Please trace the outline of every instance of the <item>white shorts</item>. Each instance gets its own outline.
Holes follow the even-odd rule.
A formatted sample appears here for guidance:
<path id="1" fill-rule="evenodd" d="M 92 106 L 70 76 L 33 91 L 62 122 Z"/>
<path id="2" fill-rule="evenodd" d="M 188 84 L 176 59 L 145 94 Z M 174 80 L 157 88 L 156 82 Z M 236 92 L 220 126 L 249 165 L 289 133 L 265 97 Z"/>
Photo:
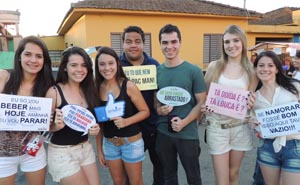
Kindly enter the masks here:
<path id="1" fill-rule="evenodd" d="M 87 165 L 92 164 L 96 162 L 95 152 L 94 152 L 92 144 L 88 141 L 85 142 L 77 145 L 66 145 L 68 146 L 61 145 L 49 144 L 48 147 L 48 164 L 49 172 L 55 182 L 60 182 L 61 179 L 73 175 L 79 171 L 81 167 Z"/>
<path id="2" fill-rule="evenodd" d="M 25 154 L 20 156 L 10 157 L 0 157 L 0 178 L 8 177 L 13 175 L 17 173 L 18 169 L 18 165 L 20 165 L 20 168 L 22 172 L 32 172 L 37 171 L 44 168 L 47 165 L 46 160 L 46 154 L 44 146 L 39 149 L 39 150 L 35 157 Z"/>
<path id="3" fill-rule="evenodd" d="M 242 125 L 231 128 L 225 129 L 220 128 L 220 126 L 215 124 L 212 124 L 207 126 L 207 141 L 209 153 L 213 155 L 218 155 L 223 154 L 231 150 L 242 151 L 250 151 L 253 147 L 253 135 L 251 130 L 247 124 Z"/>

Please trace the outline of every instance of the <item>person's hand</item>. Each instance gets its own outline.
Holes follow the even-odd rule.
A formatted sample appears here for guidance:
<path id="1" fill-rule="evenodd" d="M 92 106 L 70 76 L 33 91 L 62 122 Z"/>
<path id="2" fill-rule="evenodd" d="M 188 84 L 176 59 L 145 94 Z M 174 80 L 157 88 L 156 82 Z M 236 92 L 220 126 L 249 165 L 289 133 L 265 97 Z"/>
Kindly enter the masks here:
<path id="1" fill-rule="evenodd" d="M 260 124 L 256 118 L 255 117 L 251 117 L 248 122 L 248 124 L 251 126 L 249 127 L 253 129 L 256 136 L 261 139 L 262 137 L 262 135 L 260 129 Z"/>
<path id="2" fill-rule="evenodd" d="M 89 135 L 95 136 L 96 134 L 97 136 L 100 130 L 100 128 L 98 124 L 96 124 L 92 126 L 89 128 Z"/>
<path id="3" fill-rule="evenodd" d="M 250 111 L 253 107 L 256 99 L 256 97 L 255 93 L 251 92 L 250 93 L 248 96 L 247 103 L 247 107 Z"/>
<path id="4" fill-rule="evenodd" d="M 127 126 L 128 126 L 126 120 L 124 118 L 120 117 L 114 117 L 109 120 L 115 121 L 114 122 L 115 126 L 119 129 L 123 128 Z"/>
<path id="5" fill-rule="evenodd" d="M 158 114 L 160 115 L 164 115 L 164 116 L 169 114 L 173 109 L 175 107 L 167 105 L 162 105 L 164 106 L 160 106 L 159 109 Z"/>
<path id="6" fill-rule="evenodd" d="M 54 123 L 56 128 L 55 130 L 60 130 L 65 127 L 65 126 L 62 110 L 58 109 L 57 109 L 54 111 L 56 112 L 55 115 Z"/>
<path id="7" fill-rule="evenodd" d="M 173 117 L 170 121 L 171 121 L 171 126 L 173 131 L 178 132 L 180 132 L 184 127 L 184 126 L 183 122 L 181 118 L 176 116 L 177 117 Z"/>
<path id="8" fill-rule="evenodd" d="M 107 166 L 105 158 L 102 151 L 100 152 L 98 152 L 98 158 L 100 165 L 104 168 L 108 167 Z"/>

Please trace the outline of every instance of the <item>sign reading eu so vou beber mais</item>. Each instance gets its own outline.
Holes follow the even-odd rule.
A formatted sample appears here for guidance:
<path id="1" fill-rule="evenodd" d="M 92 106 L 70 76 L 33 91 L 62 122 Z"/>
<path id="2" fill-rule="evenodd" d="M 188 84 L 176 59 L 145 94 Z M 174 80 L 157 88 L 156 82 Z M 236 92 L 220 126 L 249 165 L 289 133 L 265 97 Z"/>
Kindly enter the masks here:
<path id="1" fill-rule="evenodd" d="M 292 103 L 285 104 L 283 105 L 275 106 L 270 108 L 255 110 L 256 116 L 257 119 L 260 124 L 261 133 L 263 138 L 270 138 L 292 134 L 300 132 L 300 105 L 297 101 Z"/>
<path id="2" fill-rule="evenodd" d="M 0 130 L 15 131 L 47 131 L 49 130 L 51 114 L 52 100 L 51 98 L 45 98 L 25 96 L 11 95 L 4 94 L 0 94 Z"/>

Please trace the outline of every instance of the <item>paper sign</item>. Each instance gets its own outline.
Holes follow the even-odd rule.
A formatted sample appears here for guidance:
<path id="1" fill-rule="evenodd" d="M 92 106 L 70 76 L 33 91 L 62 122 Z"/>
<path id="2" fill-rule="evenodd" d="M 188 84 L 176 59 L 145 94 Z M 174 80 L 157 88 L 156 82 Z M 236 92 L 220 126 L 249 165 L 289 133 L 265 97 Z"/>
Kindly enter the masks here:
<path id="1" fill-rule="evenodd" d="M 116 117 L 121 117 L 124 115 L 125 107 L 125 102 L 123 101 L 114 102 L 114 98 L 113 94 L 109 93 L 108 96 L 108 101 L 106 105 L 107 106 L 103 106 L 94 108 L 94 109 L 98 122 L 103 122 L 107 121 L 111 118 Z"/>
<path id="2" fill-rule="evenodd" d="M 51 114 L 52 100 L 51 98 L 45 98 L 26 96 L 10 95 L 4 94 L 0 94 L 0 130 L 15 131 L 47 131 L 49 130 Z"/>
<path id="3" fill-rule="evenodd" d="M 216 113 L 228 116 L 234 118 L 239 119 L 243 119 L 246 117 L 247 111 L 247 100 L 249 92 L 245 90 L 226 86 L 215 83 L 211 83 L 206 102 L 206 106 L 210 109 L 214 111 Z"/>
<path id="4" fill-rule="evenodd" d="M 272 107 L 271 108 L 255 110 L 256 115 L 257 119 L 260 124 L 261 133 L 263 138 L 270 138 L 292 134 L 300 132 L 300 104 L 297 102 L 293 102 L 295 103 L 291 103 Z"/>
<path id="5" fill-rule="evenodd" d="M 96 124 L 96 120 L 92 113 L 87 109 L 83 107 L 76 105 L 67 105 L 62 108 L 62 110 L 65 124 L 67 125 L 74 130 L 81 132 L 85 132 L 81 135 L 86 135 L 90 127 Z"/>
<path id="6" fill-rule="evenodd" d="M 127 66 L 123 67 L 123 70 L 128 79 L 135 83 L 141 91 L 144 90 L 150 90 L 157 89 L 156 69 L 156 66 L 154 65 L 143 65 L 141 66 Z"/>
<path id="7" fill-rule="evenodd" d="M 167 86 L 169 87 L 165 87 L 159 90 L 156 95 L 158 100 L 163 104 L 173 106 L 181 106 L 186 104 L 190 101 L 191 97 L 191 96 L 189 93 L 189 92 L 182 88 L 173 86 Z"/>

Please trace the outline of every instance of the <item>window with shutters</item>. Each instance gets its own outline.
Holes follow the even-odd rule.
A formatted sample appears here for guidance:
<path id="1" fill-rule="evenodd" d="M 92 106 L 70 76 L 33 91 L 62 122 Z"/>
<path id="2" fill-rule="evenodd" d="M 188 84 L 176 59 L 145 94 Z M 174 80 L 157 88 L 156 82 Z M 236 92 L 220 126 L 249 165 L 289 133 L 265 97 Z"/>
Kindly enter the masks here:
<path id="1" fill-rule="evenodd" d="M 51 59 L 52 65 L 52 67 L 58 67 L 60 64 L 61 59 L 61 55 L 63 51 L 57 50 L 49 50 L 49 54 Z"/>
<path id="2" fill-rule="evenodd" d="M 220 59 L 220 58 L 222 54 L 222 41 L 223 35 L 221 34 L 204 34 L 203 52 L 203 63 L 210 63 L 210 62 L 215 60 Z"/>
<path id="3" fill-rule="evenodd" d="M 116 51 L 118 55 L 121 55 L 123 52 L 123 46 L 122 37 L 122 33 L 111 33 L 111 47 Z M 147 55 L 152 56 L 151 45 L 151 34 L 149 33 L 145 33 L 145 37 L 144 52 L 148 53 L 147 54 Z"/>

